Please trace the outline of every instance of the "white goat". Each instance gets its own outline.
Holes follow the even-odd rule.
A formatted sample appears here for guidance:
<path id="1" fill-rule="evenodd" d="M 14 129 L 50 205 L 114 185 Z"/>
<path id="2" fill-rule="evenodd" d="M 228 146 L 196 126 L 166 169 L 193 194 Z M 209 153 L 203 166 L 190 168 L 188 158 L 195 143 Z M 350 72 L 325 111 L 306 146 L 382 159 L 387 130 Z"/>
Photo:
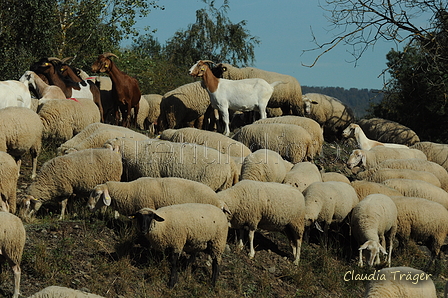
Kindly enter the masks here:
<path id="1" fill-rule="evenodd" d="M 266 107 L 276 85 L 285 83 L 281 81 L 276 81 L 270 84 L 263 79 L 256 78 L 237 80 L 230 80 L 215 77 L 206 62 L 212 62 L 207 60 L 200 60 L 189 69 L 189 75 L 196 77 L 202 77 L 205 85 L 209 94 L 212 107 L 218 110 L 224 122 L 225 126 L 224 134 L 228 136 L 230 132 L 229 125 L 229 114 L 228 109 L 236 111 L 246 111 L 259 110 L 262 119 L 266 118 Z"/>
<path id="2" fill-rule="evenodd" d="M 401 144 L 388 143 L 384 143 L 373 140 L 368 139 L 359 125 L 352 123 L 343 131 L 342 135 L 346 138 L 354 137 L 355 138 L 360 149 L 365 150 L 369 150 L 374 147 L 379 146 L 383 146 L 393 148 L 409 148 L 408 146 Z"/>
<path id="3" fill-rule="evenodd" d="M 67 98 L 61 88 L 55 85 L 49 85 L 42 80 L 35 72 L 31 71 L 26 71 L 19 80 L 26 86 L 32 85 L 32 86 L 36 91 L 39 98 L 39 103 L 41 104 L 47 100 L 58 99 L 62 99 Z"/>
<path id="4" fill-rule="evenodd" d="M 13 80 L 9 80 L 5 81 L 0 81 L 0 109 L 5 108 L 11 106 L 24 107 L 31 108 L 31 95 L 29 90 L 27 86 L 19 81 Z"/>

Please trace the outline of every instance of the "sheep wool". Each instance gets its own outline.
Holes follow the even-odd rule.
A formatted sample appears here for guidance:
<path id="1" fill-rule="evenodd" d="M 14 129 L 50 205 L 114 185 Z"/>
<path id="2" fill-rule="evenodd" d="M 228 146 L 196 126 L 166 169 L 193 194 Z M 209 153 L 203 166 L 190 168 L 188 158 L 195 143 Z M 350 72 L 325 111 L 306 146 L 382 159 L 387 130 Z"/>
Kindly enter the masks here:
<path id="1" fill-rule="evenodd" d="M 393 196 L 398 196 L 402 195 L 400 192 L 384 184 L 363 180 L 356 180 L 351 182 L 352 187 L 354 188 L 357 194 L 359 201 L 363 200 L 365 197 L 371 194 L 383 194 L 390 197 Z"/>
<path id="2" fill-rule="evenodd" d="M 428 160 L 436 163 L 440 165 L 446 169 L 448 172 L 448 144 L 444 144 L 431 142 L 417 142 L 419 143 L 415 143 L 412 147 L 413 149 L 417 149 L 421 151 L 426 155 Z"/>
<path id="3" fill-rule="evenodd" d="M 245 157 L 241 167 L 241 174 L 240 178 L 241 180 L 245 179 L 258 181 L 269 182 L 275 182 L 282 183 L 285 178 L 286 174 L 290 171 L 293 166 L 293 164 L 283 159 L 277 152 L 267 149 L 260 149 Z"/>
<path id="4" fill-rule="evenodd" d="M 349 179 L 344 174 L 336 172 L 325 172 L 321 174 L 323 183 L 324 182 L 329 181 L 335 181 L 344 182 L 349 184 L 351 183 Z"/>
<path id="5" fill-rule="evenodd" d="M 7 153 L 0 150 L 0 200 L 2 200 L 2 207 L 3 211 L 10 212 L 14 214 L 16 210 L 16 194 L 17 184 L 18 178 L 19 168 L 14 159 L 14 158 Z"/>
<path id="6" fill-rule="evenodd" d="M 304 215 L 305 209 L 303 196 L 301 192 L 292 186 L 273 182 L 264 182 L 249 180 L 242 180 L 230 188 L 223 191 L 218 192 L 218 196 L 227 206 L 231 214 L 230 222 L 232 227 L 240 229 L 246 226 L 249 228 L 249 242 L 250 248 L 249 257 L 253 258 L 255 254 L 254 245 L 253 243 L 255 230 L 258 228 L 272 231 L 279 230 L 284 230 L 290 242 L 292 248 L 294 259 L 294 264 L 298 265 L 300 258 L 300 253 L 302 240 L 304 229 Z M 243 247 L 242 240 L 240 236 L 239 248 Z"/>
<path id="7" fill-rule="evenodd" d="M 302 192 L 310 185 L 315 182 L 322 182 L 322 176 L 319 170 L 316 165 L 310 162 L 301 162 L 295 164 L 292 168 L 286 175 L 283 181 L 284 184 L 292 185 Z"/>
<path id="8" fill-rule="evenodd" d="M 81 291 L 65 287 L 57 286 L 49 286 L 34 294 L 28 297 L 29 298 L 84 298 L 103 298 L 105 297 L 101 296 L 94 294 Z"/>
<path id="9" fill-rule="evenodd" d="M 26 232 L 22 222 L 18 217 L 10 213 L 0 211 L 0 239 L 1 249 L 0 253 L 2 256 L 0 259 L 0 267 L 7 261 L 11 267 L 14 274 L 14 291 L 13 298 L 18 298 L 20 294 L 20 286 L 21 270 L 20 265 L 25 244 L 26 238 Z"/>
<path id="10" fill-rule="evenodd" d="M 358 173 L 357 178 L 361 180 L 365 180 L 374 182 L 381 183 L 386 180 L 391 179 L 409 179 L 420 180 L 425 181 L 434 185 L 440 188 L 441 184 L 438 178 L 432 173 L 424 171 L 419 171 L 407 169 L 402 169 L 380 168 L 375 168 L 362 172 Z"/>
<path id="11" fill-rule="evenodd" d="M 160 104 L 163 97 L 162 95 L 156 94 L 146 94 L 141 96 L 147 101 L 149 109 L 146 121 L 148 123 L 148 127 L 144 129 L 148 129 L 150 133 L 155 134 L 157 125 L 157 120 L 160 115 Z"/>

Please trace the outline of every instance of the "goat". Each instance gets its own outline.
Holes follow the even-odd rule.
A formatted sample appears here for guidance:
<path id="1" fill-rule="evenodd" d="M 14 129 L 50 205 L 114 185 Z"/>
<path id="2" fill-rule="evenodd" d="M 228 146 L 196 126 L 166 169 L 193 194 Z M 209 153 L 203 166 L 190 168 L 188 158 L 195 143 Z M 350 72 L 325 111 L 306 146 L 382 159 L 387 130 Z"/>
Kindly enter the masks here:
<path id="1" fill-rule="evenodd" d="M 141 97 L 141 93 L 137 79 L 133 78 L 117 68 L 117 67 L 110 57 L 114 57 L 118 58 L 114 53 L 104 53 L 99 55 L 97 59 L 93 64 L 91 68 L 92 72 L 97 73 L 101 72 L 103 73 L 107 73 L 111 79 L 112 83 L 112 93 L 113 99 L 117 104 L 118 107 L 121 112 L 122 122 L 122 126 L 129 127 L 130 113 L 131 109 L 134 109 L 134 115 L 138 115 L 139 103 Z M 116 124 L 119 124 L 120 116 L 117 109 L 116 112 Z M 134 117 L 134 125 L 136 128 L 136 117 Z"/>
<path id="2" fill-rule="evenodd" d="M 12 106 L 24 107 L 31 108 L 31 95 L 29 90 L 27 86 L 19 81 L 13 80 L 8 80 L 6 81 L 0 81 L 0 109 Z"/>
<path id="3" fill-rule="evenodd" d="M 200 60 L 189 69 L 189 74 L 194 77 L 202 77 L 205 85 L 210 97 L 210 101 L 213 108 L 218 110 L 221 117 L 225 125 L 224 135 L 228 136 L 230 132 L 229 125 L 229 109 L 236 111 L 246 111 L 259 110 L 262 119 L 266 118 L 266 107 L 276 85 L 283 83 L 282 81 L 276 81 L 270 84 L 263 79 L 256 78 L 237 80 L 232 80 L 217 78 L 212 72 L 210 67 L 205 63 L 213 61 L 204 60 Z"/>
<path id="4" fill-rule="evenodd" d="M 26 71 L 19 80 L 27 86 L 31 85 L 38 98 L 40 103 L 42 103 L 48 100 L 57 99 L 64 99 L 65 95 L 63 91 L 57 86 L 53 85 L 49 85 L 42 80 L 35 72 L 31 71 Z"/>
<path id="5" fill-rule="evenodd" d="M 343 131 L 343 133 L 342 134 L 344 138 L 348 138 L 352 137 L 355 138 L 360 149 L 365 150 L 369 150 L 374 147 L 378 146 L 382 146 L 394 148 L 409 148 L 408 146 L 401 144 L 388 143 L 384 143 L 373 140 L 368 139 L 359 125 L 352 123 Z"/>

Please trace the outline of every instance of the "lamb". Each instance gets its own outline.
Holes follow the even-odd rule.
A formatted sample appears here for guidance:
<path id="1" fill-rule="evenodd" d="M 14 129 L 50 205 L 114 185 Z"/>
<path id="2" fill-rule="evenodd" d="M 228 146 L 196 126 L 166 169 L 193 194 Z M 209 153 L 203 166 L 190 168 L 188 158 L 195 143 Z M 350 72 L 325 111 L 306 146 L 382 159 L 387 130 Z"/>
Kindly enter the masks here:
<path id="1" fill-rule="evenodd" d="M 230 188 L 222 191 L 218 192 L 218 196 L 226 205 L 231 213 L 230 218 L 231 227 L 240 229 L 246 226 L 249 228 L 249 240 L 250 250 L 249 257 L 253 258 L 255 254 L 253 242 L 254 238 L 254 234 L 257 228 L 273 231 L 278 230 L 283 230 L 287 236 L 293 251 L 294 260 L 293 264 L 298 265 L 300 258 L 300 252 L 304 229 L 304 216 L 305 208 L 303 195 L 300 191 L 293 187 L 288 185 L 272 182 L 264 182 L 248 180 L 242 180 Z M 240 236 L 239 248 L 243 248 L 242 239 Z"/>
<path id="2" fill-rule="evenodd" d="M 302 99 L 305 105 L 306 115 L 313 119 L 323 127 L 325 137 L 329 139 L 340 139 L 345 128 L 355 120 L 353 111 L 339 100 L 333 97 L 316 93 L 306 93 Z"/>
<path id="3" fill-rule="evenodd" d="M 351 182 L 352 187 L 354 188 L 357 194 L 359 201 L 363 200 L 365 197 L 371 194 L 383 194 L 390 197 L 394 196 L 398 196 L 402 195 L 400 192 L 392 188 L 385 185 L 385 184 L 373 182 L 362 180 L 356 180 Z"/>
<path id="4" fill-rule="evenodd" d="M 398 223 L 397 236 L 400 241 L 404 242 L 404 247 L 406 247 L 406 242 L 411 238 L 416 241 L 420 241 L 430 249 L 431 253 L 431 257 L 426 266 L 428 268 L 436 257 L 440 257 L 440 249 L 444 242 L 448 232 L 448 210 L 438 203 L 421 198 L 399 196 L 401 197 L 391 197 L 397 206 L 398 214 Z"/>
<path id="5" fill-rule="evenodd" d="M 26 85 L 19 81 L 13 80 L 8 80 L 6 81 L 0 81 L 0 95 L 1 93 L 0 102 L 0 109 L 11 106 L 24 107 L 32 109 L 31 96 L 30 91 Z"/>
<path id="6" fill-rule="evenodd" d="M 349 179 L 344 175 L 340 173 L 336 172 L 325 172 L 321 174 L 323 183 L 324 182 L 329 181 L 336 181 L 343 182 L 349 184 L 351 183 Z"/>
<path id="7" fill-rule="evenodd" d="M 403 144 L 409 146 L 411 146 L 420 141 L 419 137 L 414 131 L 407 127 L 403 125 L 396 122 L 384 119 L 378 118 L 373 118 L 371 119 L 362 119 L 357 123 L 362 129 L 368 138 L 376 140 L 380 142 L 388 143 Z"/>
<path id="8" fill-rule="evenodd" d="M 106 141 L 105 145 L 114 148 L 118 148 L 122 154 L 124 170 L 124 181 L 129 181 L 134 180 L 140 177 L 176 177 L 188 179 L 204 183 L 210 187 L 215 191 L 227 188 L 234 184 L 238 178 L 238 172 L 234 161 L 227 155 L 225 155 L 214 149 L 195 144 L 183 144 L 155 139 L 151 139 L 140 141 L 136 141 L 130 138 L 117 138 Z"/>
<path id="9" fill-rule="evenodd" d="M 56 157 L 43 164 L 35 180 L 26 190 L 27 197 L 21 202 L 23 216 L 28 218 L 35 212 L 37 212 L 43 203 L 52 200 L 62 201 L 62 207 L 60 219 L 64 218 L 68 197 L 74 194 L 83 196 L 88 195 L 93 188 L 97 185 L 109 181 L 120 181 L 123 169 L 122 165 L 121 156 L 118 152 L 104 148 L 98 148 L 94 149 L 88 149 L 61 156 Z"/>
<path id="10" fill-rule="evenodd" d="M 245 157 L 241 169 L 241 180 L 245 179 L 258 181 L 269 182 L 276 182 L 281 183 L 284 181 L 286 174 L 290 171 L 293 166 L 293 164 L 283 159 L 277 152 L 267 149 L 260 149 Z"/>
<path id="11" fill-rule="evenodd" d="M 67 297 L 74 298 L 103 298 L 105 297 L 86 292 L 65 287 L 57 286 L 48 286 L 40 291 L 28 297 L 29 298 L 69 298 Z"/>
<path id="12" fill-rule="evenodd" d="M 282 123 L 285 124 L 292 124 L 300 126 L 306 129 L 310 134 L 312 138 L 314 150 L 316 155 L 321 155 L 322 147 L 324 142 L 323 131 L 320 125 L 314 120 L 309 118 L 296 116 L 282 116 L 280 117 L 268 118 L 255 121 L 254 124 Z"/>
<path id="13" fill-rule="evenodd" d="M 403 196 L 410 197 L 418 197 L 423 198 L 440 203 L 443 206 L 448 209 L 448 193 L 444 190 L 432 184 L 425 181 L 413 179 L 389 179 L 382 182 L 383 184 L 396 190 Z"/>
<path id="14" fill-rule="evenodd" d="M 5 152 L 0 151 L 0 200 L 2 204 L 2 210 L 8 212 L 15 213 L 16 209 L 16 194 L 17 184 L 18 178 L 19 168 L 12 156 Z"/>
<path id="15" fill-rule="evenodd" d="M 35 112 L 28 108 L 22 107 L 8 107 L 6 108 L 0 109 L 0 150 L 8 153 L 15 158 L 19 169 L 21 165 L 21 158 L 26 152 L 30 153 L 32 160 L 32 170 L 31 179 L 35 179 L 37 168 L 37 162 L 38 156 L 41 150 L 42 143 L 43 127 L 42 123 L 39 117 Z"/>
<path id="16" fill-rule="evenodd" d="M 252 124 L 244 126 L 235 134 L 233 138 L 247 146 L 251 151 L 255 151 L 259 149 L 269 149 L 277 152 L 285 159 L 293 163 L 297 163 L 306 160 L 310 160 L 314 159 L 315 153 L 312 142 L 312 138 L 308 131 L 302 127 L 296 125 L 288 124 L 275 123 L 273 124 Z"/>
<path id="17" fill-rule="evenodd" d="M 128 182 L 109 181 L 103 184 L 97 185 L 91 192 L 88 202 L 88 207 L 92 210 L 96 210 L 104 206 L 110 206 L 121 214 L 126 215 L 130 215 L 145 207 L 153 209 L 157 209 L 170 205 L 188 203 L 201 203 L 214 205 L 223 209 L 223 204 L 219 201 L 216 193 L 208 186 L 199 182 L 181 178 L 172 177 L 158 178 L 144 177 Z"/>
<path id="18" fill-rule="evenodd" d="M 94 102 L 90 99 L 84 98 L 78 98 L 74 99 L 58 99 L 49 101 L 43 104 L 38 114 L 39 115 L 44 126 L 44 132 L 43 137 L 47 139 L 52 139 L 64 142 L 68 140 L 81 131 L 88 125 L 96 122 L 100 122 L 101 116 L 98 108 Z"/>
<path id="19" fill-rule="evenodd" d="M 371 267 L 375 264 L 380 264 L 379 252 L 389 255 L 387 260 L 389 268 L 391 265 L 391 257 L 394 239 L 397 229 L 397 208 L 394 202 L 388 196 L 381 194 L 371 194 L 366 197 L 356 205 L 352 211 L 350 225 L 351 225 L 353 234 L 357 241 L 361 245 L 359 249 L 359 259 L 358 266 L 363 267 L 363 258 L 362 251 L 366 249 L 370 250 L 370 257 L 368 263 Z M 386 236 L 389 247 L 389 253 L 386 252 Z"/>
<path id="20" fill-rule="evenodd" d="M 18 217 L 10 213 L 0 211 L 0 241 L 1 245 L 0 256 L 1 254 L 0 263 L 0 268 L 7 261 L 13 272 L 14 276 L 14 289 L 13 298 L 18 298 L 20 294 L 20 288 L 21 270 L 20 265 L 23 251 L 26 239 L 26 232 L 22 222 Z"/>
<path id="21" fill-rule="evenodd" d="M 363 166 L 367 169 L 373 168 L 383 161 L 390 159 L 400 159 L 415 158 L 420 159 L 427 160 L 426 155 L 422 151 L 415 149 L 390 148 L 382 146 L 378 146 L 369 150 L 355 149 L 349 157 L 347 161 L 347 165 L 351 170 L 356 166 Z"/>
<path id="22" fill-rule="evenodd" d="M 401 169 L 379 168 L 375 168 L 373 169 L 358 173 L 357 178 L 361 180 L 365 180 L 380 183 L 388 179 L 412 179 L 421 180 L 427 182 L 436 186 L 440 188 L 441 184 L 437 177 L 433 174 L 429 172 L 423 171 L 419 171 L 407 169 Z"/>
<path id="23" fill-rule="evenodd" d="M 160 136 L 160 139 L 167 140 L 172 142 L 189 143 L 193 143 L 216 149 L 217 150 L 224 154 L 228 154 L 235 157 L 240 157 L 244 158 L 251 153 L 250 149 L 242 143 L 221 134 L 214 132 L 201 130 L 194 128 L 182 128 L 177 130 L 171 129 L 164 130 Z"/>
<path id="24" fill-rule="evenodd" d="M 219 273 L 219 268 L 226 245 L 228 230 L 228 221 L 226 216 L 220 208 L 209 204 L 190 203 L 167 206 L 156 210 L 148 208 L 144 208 L 138 211 L 134 216 L 136 219 L 140 230 L 148 239 L 152 247 L 163 252 L 168 248 L 172 257 L 170 257 L 171 269 L 169 284 L 170 289 L 174 286 L 178 278 L 177 274 L 178 260 L 183 251 L 191 253 L 207 250 L 212 259 L 212 277 L 211 282 L 214 287 Z"/>
<path id="25" fill-rule="evenodd" d="M 431 274 L 428 274 L 423 271 L 414 268 L 406 267 L 392 267 L 388 268 L 384 268 L 375 273 L 376 278 L 368 283 L 364 298 L 393 298 L 397 297 L 418 298 L 436 298 L 437 296 L 435 286 L 430 277 Z"/>
<path id="26" fill-rule="evenodd" d="M 351 123 L 350 125 L 343 130 L 342 135 L 345 138 L 355 138 L 357 142 L 359 148 L 363 150 L 369 150 L 374 147 L 378 146 L 382 146 L 394 148 L 410 148 L 407 146 L 402 144 L 384 143 L 373 140 L 368 139 L 358 124 Z"/>
<path id="27" fill-rule="evenodd" d="M 431 142 L 418 142 L 420 143 L 415 143 L 411 148 L 420 150 L 420 151 L 424 152 L 427 157 L 428 160 L 436 163 L 440 165 L 446 169 L 448 172 L 448 145 L 446 144 L 437 143 Z"/>
<path id="28" fill-rule="evenodd" d="M 292 168 L 286 175 L 283 181 L 284 184 L 292 185 L 302 192 L 310 185 L 315 182 L 322 182 L 322 176 L 319 170 L 316 165 L 310 162 L 301 162 L 295 164 Z"/>
<path id="29" fill-rule="evenodd" d="M 118 137 L 126 137 L 131 138 L 135 140 L 144 140 L 149 139 L 147 136 L 124 127 L 97 122 L 88 125 L 80 132 L 57 148 L 58 155 L 66 154 L 71 152 L 78 151 L 85 149 L 96 148 L 101 148 L 107 140 Z"/>

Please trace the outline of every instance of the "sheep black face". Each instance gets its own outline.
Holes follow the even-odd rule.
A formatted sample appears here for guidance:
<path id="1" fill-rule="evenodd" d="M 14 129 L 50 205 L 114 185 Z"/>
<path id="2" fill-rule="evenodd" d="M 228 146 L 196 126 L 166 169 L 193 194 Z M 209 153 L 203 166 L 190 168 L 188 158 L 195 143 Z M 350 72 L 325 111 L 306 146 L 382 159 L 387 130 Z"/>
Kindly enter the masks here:
<path id="1" fill-rule="evenodd" d="M 131 218 L 136 219 L 137 223 L 137 226 L 141 233 L 145 234 L 145 235 L 150 231 L 150 227 L 153 220 L 161 222 L 165 221 L 164 220 L 163 218 L 159 216 L 152 210 L 148 208 L 144 208 L 146 209 L 141 210 L 134 214 L 130 216 Z"/>

